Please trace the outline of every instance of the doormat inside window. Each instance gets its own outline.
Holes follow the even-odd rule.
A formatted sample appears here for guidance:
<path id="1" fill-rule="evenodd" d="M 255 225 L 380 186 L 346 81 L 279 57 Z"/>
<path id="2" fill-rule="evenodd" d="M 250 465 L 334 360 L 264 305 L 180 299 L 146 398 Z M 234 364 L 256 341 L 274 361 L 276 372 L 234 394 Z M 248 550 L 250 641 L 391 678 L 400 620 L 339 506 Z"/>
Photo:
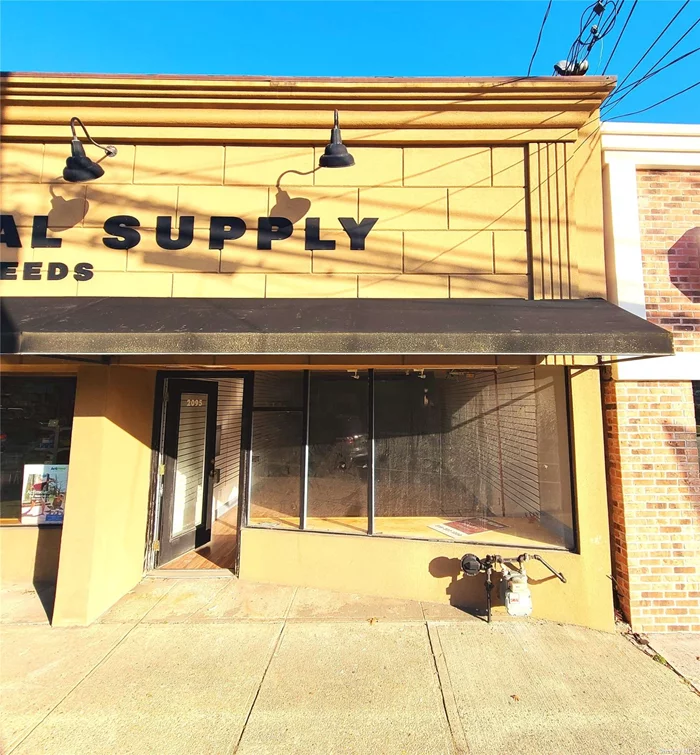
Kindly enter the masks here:
<path id="1" fill-rule="evenodd" d="M 466 535 L 475 534 L 492 530 L 500 530 L 508 526 L 483 517 L 471 517 L 452 521 L 429 525 L 433 529 L 455 539 L 464 537 Z"/>

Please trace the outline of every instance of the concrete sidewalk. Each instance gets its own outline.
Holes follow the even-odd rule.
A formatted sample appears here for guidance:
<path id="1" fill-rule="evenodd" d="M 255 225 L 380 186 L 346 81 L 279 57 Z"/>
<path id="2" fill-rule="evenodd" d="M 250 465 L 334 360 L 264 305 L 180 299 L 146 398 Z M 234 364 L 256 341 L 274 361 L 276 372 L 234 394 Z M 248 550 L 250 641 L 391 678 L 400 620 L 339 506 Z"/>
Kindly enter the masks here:
<path id="1" fill-rule="evenodd" d="M 700 693 L 700 633 L 652 633 L 647 636 L 651 649 L 674 669 L 677 673 L 683 677 Z"/>
<path id="2" fill-rule="evenodd" d="M 0 673 L 1 752 L 23 754 L 208 753 L 343 753 L 414 754 L 471 753 L 475 755 L 625 753 L 700 752 L 700 697 L 675 672 L 643 654 L 622 636 L 533 620 L 499 619 L 490 625 L 449 606 L 371 598 L 278 586 L 242 583 L 232 578 L 147 578 L 95 624 L 86 628 L 50 628 L 35 592 L 19 589 L 2 592 L 2 651 Z"/>

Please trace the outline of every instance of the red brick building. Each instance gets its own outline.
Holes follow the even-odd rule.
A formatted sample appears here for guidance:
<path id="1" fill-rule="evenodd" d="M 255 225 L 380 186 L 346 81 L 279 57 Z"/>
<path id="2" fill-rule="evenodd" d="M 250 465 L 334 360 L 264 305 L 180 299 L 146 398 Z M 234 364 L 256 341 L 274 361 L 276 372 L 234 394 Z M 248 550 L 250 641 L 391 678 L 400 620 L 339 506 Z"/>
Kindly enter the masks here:
<path id="1" fill-rule="evenodd" d="M 700 397 L 700 127 L 639 124 L 606 124 L 603 128 L 603 145 L 607 265 L 609 300 L 674 332 L 675 356 L 622 362 L 612 367 L 604 380 L 608 484 L 615 587 L 621 609 L 636 632 L 700 632 L 700 470 L 698 460 L 698 421 Z"/>

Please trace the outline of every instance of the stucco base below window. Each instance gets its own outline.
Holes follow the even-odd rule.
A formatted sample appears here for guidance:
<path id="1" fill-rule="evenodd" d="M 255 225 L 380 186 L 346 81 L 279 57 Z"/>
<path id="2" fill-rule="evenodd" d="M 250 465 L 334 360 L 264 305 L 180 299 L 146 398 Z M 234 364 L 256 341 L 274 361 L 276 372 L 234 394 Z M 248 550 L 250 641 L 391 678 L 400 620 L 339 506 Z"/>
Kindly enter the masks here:
<path id="1" fill-rule="evenodd" d="M 467 550 L 481 556 L 496 550 L 505 556 L 516 557 L 522 548 L 490 547 L 449 542 L 398 539 L 389 537 L 340 537 L 330 534 L 250 528 L 241 531 L 241 579 L 324 589 L 335 591 L 455 605 L 466 609 L 481 608 L 485 605 L 484 581 L 481 577 L 467 578 L 460 573 L 460 558 Z M 592 557 L 562 551 L 548 553 L 547 560 L 567 577 L 566 585 L 558 581 L 541 564 L 533 563 L 529 569 L 534 607 L 534 617 L 609 631 L 614 630 L 612 596 L 609 580 L 603 570 L 598 569 Z M 494 590 L 494 612 L 505 612 Z"/>

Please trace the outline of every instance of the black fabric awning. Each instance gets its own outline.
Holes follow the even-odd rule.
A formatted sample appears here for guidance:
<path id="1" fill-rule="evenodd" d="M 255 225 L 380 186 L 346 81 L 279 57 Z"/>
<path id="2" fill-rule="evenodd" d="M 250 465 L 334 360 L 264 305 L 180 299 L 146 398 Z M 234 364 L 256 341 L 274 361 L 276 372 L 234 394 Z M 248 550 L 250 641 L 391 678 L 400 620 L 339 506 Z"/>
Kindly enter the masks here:
<path id="1" fill-rule="evenodd" d="M 533 355 L 556 354 L 597 355 L 672 355 L 672 334 L 604 300 L 438 299 L 271 299 L 84 297 L 6 297 L 2 303 L 2 354 L 66 355 L 93 354 L 107 355 L 130 354 L 317 354 L 321 355 L 388 354 Z"/>

